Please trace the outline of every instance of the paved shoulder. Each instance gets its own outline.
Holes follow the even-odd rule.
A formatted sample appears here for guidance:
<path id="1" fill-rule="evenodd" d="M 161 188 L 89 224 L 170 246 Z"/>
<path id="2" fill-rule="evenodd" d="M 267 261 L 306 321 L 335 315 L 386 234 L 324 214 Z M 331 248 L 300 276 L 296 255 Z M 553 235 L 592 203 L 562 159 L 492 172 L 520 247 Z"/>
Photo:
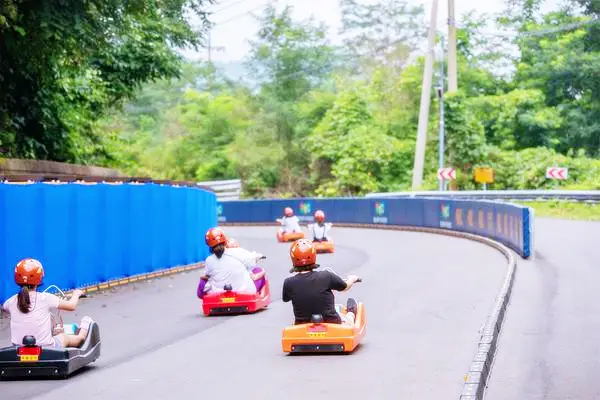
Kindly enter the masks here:
<path id="1" fill-rule="evenodd" d="M 536 240 L 537 252 L 535 261 L 520 261 L 510 306 L 500 340 L 498 352 L 490 381 L 487 398 L 493 400 L 525 398 L 529 400 L 547 399 L 556 400 L 586 400 L 600 398 L 600 381 L 596 378 L 600 367 L 600 303 L 598 299 L 600 291 L 600 223 L 536 219 Z"/>

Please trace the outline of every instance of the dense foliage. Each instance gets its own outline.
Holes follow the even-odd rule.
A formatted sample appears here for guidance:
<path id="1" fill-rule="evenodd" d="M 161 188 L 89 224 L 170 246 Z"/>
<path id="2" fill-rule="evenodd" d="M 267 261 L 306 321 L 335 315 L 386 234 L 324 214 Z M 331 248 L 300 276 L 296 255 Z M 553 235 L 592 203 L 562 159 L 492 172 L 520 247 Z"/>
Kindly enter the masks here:
<path id="1" fill-rule="evenodd" d="M 380 0 L 378 5 L 364 5 L 359 0 L 341 0 L 343 45 L 334 47 L 327 39 L 327 27 L 314 20 L 294 21 L 291 8 L 266 7 L 258 18 L 261 26 L 251 42 L 252 50 L 247 61 L 248 80 L 232 82 L 210 63 L 185 63 L 181 67 L 169 46 L 200 43 L 182 19 L 182 10 L 189 5 L 201 6 L 201 1 L 144 2 L 154 6 L 137 9 L 135 0 L 118 13 L 122 19 L 108 24 L 115 37 L 103 37 L 99 31 L 120 2 L 88 2 L 94 11 L 74 9 L 64 20 L 63 45 L 48 44 L 38 60 L 24 52 L 22 77 L 6 81 L 5 62 L 0 64 L 0 142 L 12 155 L 94 163 L 116 167 L 134 176 L 192 180 L 243 178 L 246 196 L 358 195 L 373 191 L 410 189 L 424 60 L 422 54 L 426 23 L 423 8 L 405 0 Z M 594 21 L 600 14 L 596 1 L 574 0 L 547 15 L 540 12 L 541 0 L 508 0 L 506 11 L 496 18 L 471 13 L 460 22 L 458 50 L 459 91 L 445 96 L 446 161 L 459 170 L 458 188 L 475 188 L 471 171 L 478 165 L 496 168 L 496 189 L 544 188 L 558 185 L 574 188 L 600 188 L 600 25 Z M 30 39 L 42 46 L 49 37 L 38 31 L 29 39 L 19 39 L 26 26 L 16 25 L 26 11 L 0 5 L 0 33 L 9 32 L 9 39 L 0 43 L 3 52 Z M 424 188 L 436 188 L 438 100 L 433 90 Z M 545 168 L 556 164 L 569 167 L 569 181 L 557 183 L 544 178 Z M 24 81 L 26 103 L 1 92 Z M 84 16 L 83 29 L 92 30 L 86 46 L 78 47 L 77 23 Z M 134 98 L 107 113 L 108 107 L 134 94 Z M 490 23 L 507 33 L 492 34 Z"/>
<path id="2" fill-rule="evenodd" d="M 193 30 L 186 19 L 190 11 L 206 21 L 202 6 L 211 0 L 87 0 L 45 0 L 33 1 L 5 0 L 0 2 L 0 147 L 6 156 L 82 162 L 93 160 L 94 156 L 107 155 L 94 130 L 94 123 L 108 109 L 133 95 L 142 83 L 156 79 L 177 77 L 180 70 L 180 58 L 173 48 L 200 45 L 202 36 Z"/>

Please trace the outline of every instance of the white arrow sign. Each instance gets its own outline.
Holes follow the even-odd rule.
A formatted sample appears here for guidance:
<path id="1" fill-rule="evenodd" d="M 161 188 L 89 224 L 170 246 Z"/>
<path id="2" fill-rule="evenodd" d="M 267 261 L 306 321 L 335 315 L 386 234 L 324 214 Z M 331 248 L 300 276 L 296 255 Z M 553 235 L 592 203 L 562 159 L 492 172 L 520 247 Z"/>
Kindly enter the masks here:
<path id="1" fill-rule="evenodd" d="M 558 167 L 548 167 L 546 171 L 546 178 L 551 179 L 553 179 L 564 180 L 568 178 L 568 168 Z"/>
<path id="2" fill-rule="evenodd" d="M 437 172 L 438 179 L 443 180 L 455 180 L 456 178 L 456 173 L 455 169 L 451 168 L 439 168 Z"/>

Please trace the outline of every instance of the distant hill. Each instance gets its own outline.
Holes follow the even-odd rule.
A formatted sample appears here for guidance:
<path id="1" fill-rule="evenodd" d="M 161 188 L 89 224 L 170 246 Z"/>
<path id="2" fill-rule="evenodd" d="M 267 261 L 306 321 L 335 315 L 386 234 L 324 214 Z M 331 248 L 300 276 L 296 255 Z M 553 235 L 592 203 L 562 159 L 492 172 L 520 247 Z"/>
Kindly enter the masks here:
<path id="1" fill-rule="evenodd" d="M 247 83 L 251 85 L 256 83 L 248 74 L 245 68 L 243 61 L 229 61 L 225 62 L 221 61 L 215 61 L 214 63 L 215 67 L 219 70 L 228 78 L 234 81 L 242 80 Z"/>

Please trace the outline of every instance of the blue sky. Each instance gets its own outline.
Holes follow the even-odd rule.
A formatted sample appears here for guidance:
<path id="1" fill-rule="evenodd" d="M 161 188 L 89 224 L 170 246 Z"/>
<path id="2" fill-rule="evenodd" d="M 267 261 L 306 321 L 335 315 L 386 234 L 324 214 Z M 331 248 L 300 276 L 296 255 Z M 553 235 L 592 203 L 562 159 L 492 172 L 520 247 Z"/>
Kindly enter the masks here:
<path id="1" fill-rule="evenodd" d="M 221 0 L 209 9 L 215 12 L 211 19 L 216 25 L 212 31 L 212 45 L 219 48 L 212 52 L 213 61 L 238 61 L 243 59 L 249 50 L 248 40 L 253 37 L 259 26 L 251 14 L 259 14 L 271 0 Z M 339 0 L 279 0 L 274 2 L 279 8 L 289 4 L 294 7 L 294 16 L 298 19 L 305 19 L 311 16 L 326 23 L 330 28 L 329 37 L 335 43 L 339 43 L 338 31 L 340 26 L 340 19 Z M 468 11 L 475 10 L 479 13 L 494 13 L 499 12 L 504 8 L 505 0 L 455 0 L 455 11 L 457 20 Z M 439 0 L 439 5 L 437 23 L 438 29 L 445 29 L 447 17 L 447 0 Z M 432 0 L 411 0 L 416 4 L 420 4 L 425 7 L 426 15 L 424 25 L 429 24 L 429 20 Z M 207 50 L 198 52 L 182 51 L 188 59 L 207 59 Z M 556 3 L 556 0 L 547 1 L 547 8 Z M 362 0 L 363 3 L 374 3 L 374 0 Z"/>

